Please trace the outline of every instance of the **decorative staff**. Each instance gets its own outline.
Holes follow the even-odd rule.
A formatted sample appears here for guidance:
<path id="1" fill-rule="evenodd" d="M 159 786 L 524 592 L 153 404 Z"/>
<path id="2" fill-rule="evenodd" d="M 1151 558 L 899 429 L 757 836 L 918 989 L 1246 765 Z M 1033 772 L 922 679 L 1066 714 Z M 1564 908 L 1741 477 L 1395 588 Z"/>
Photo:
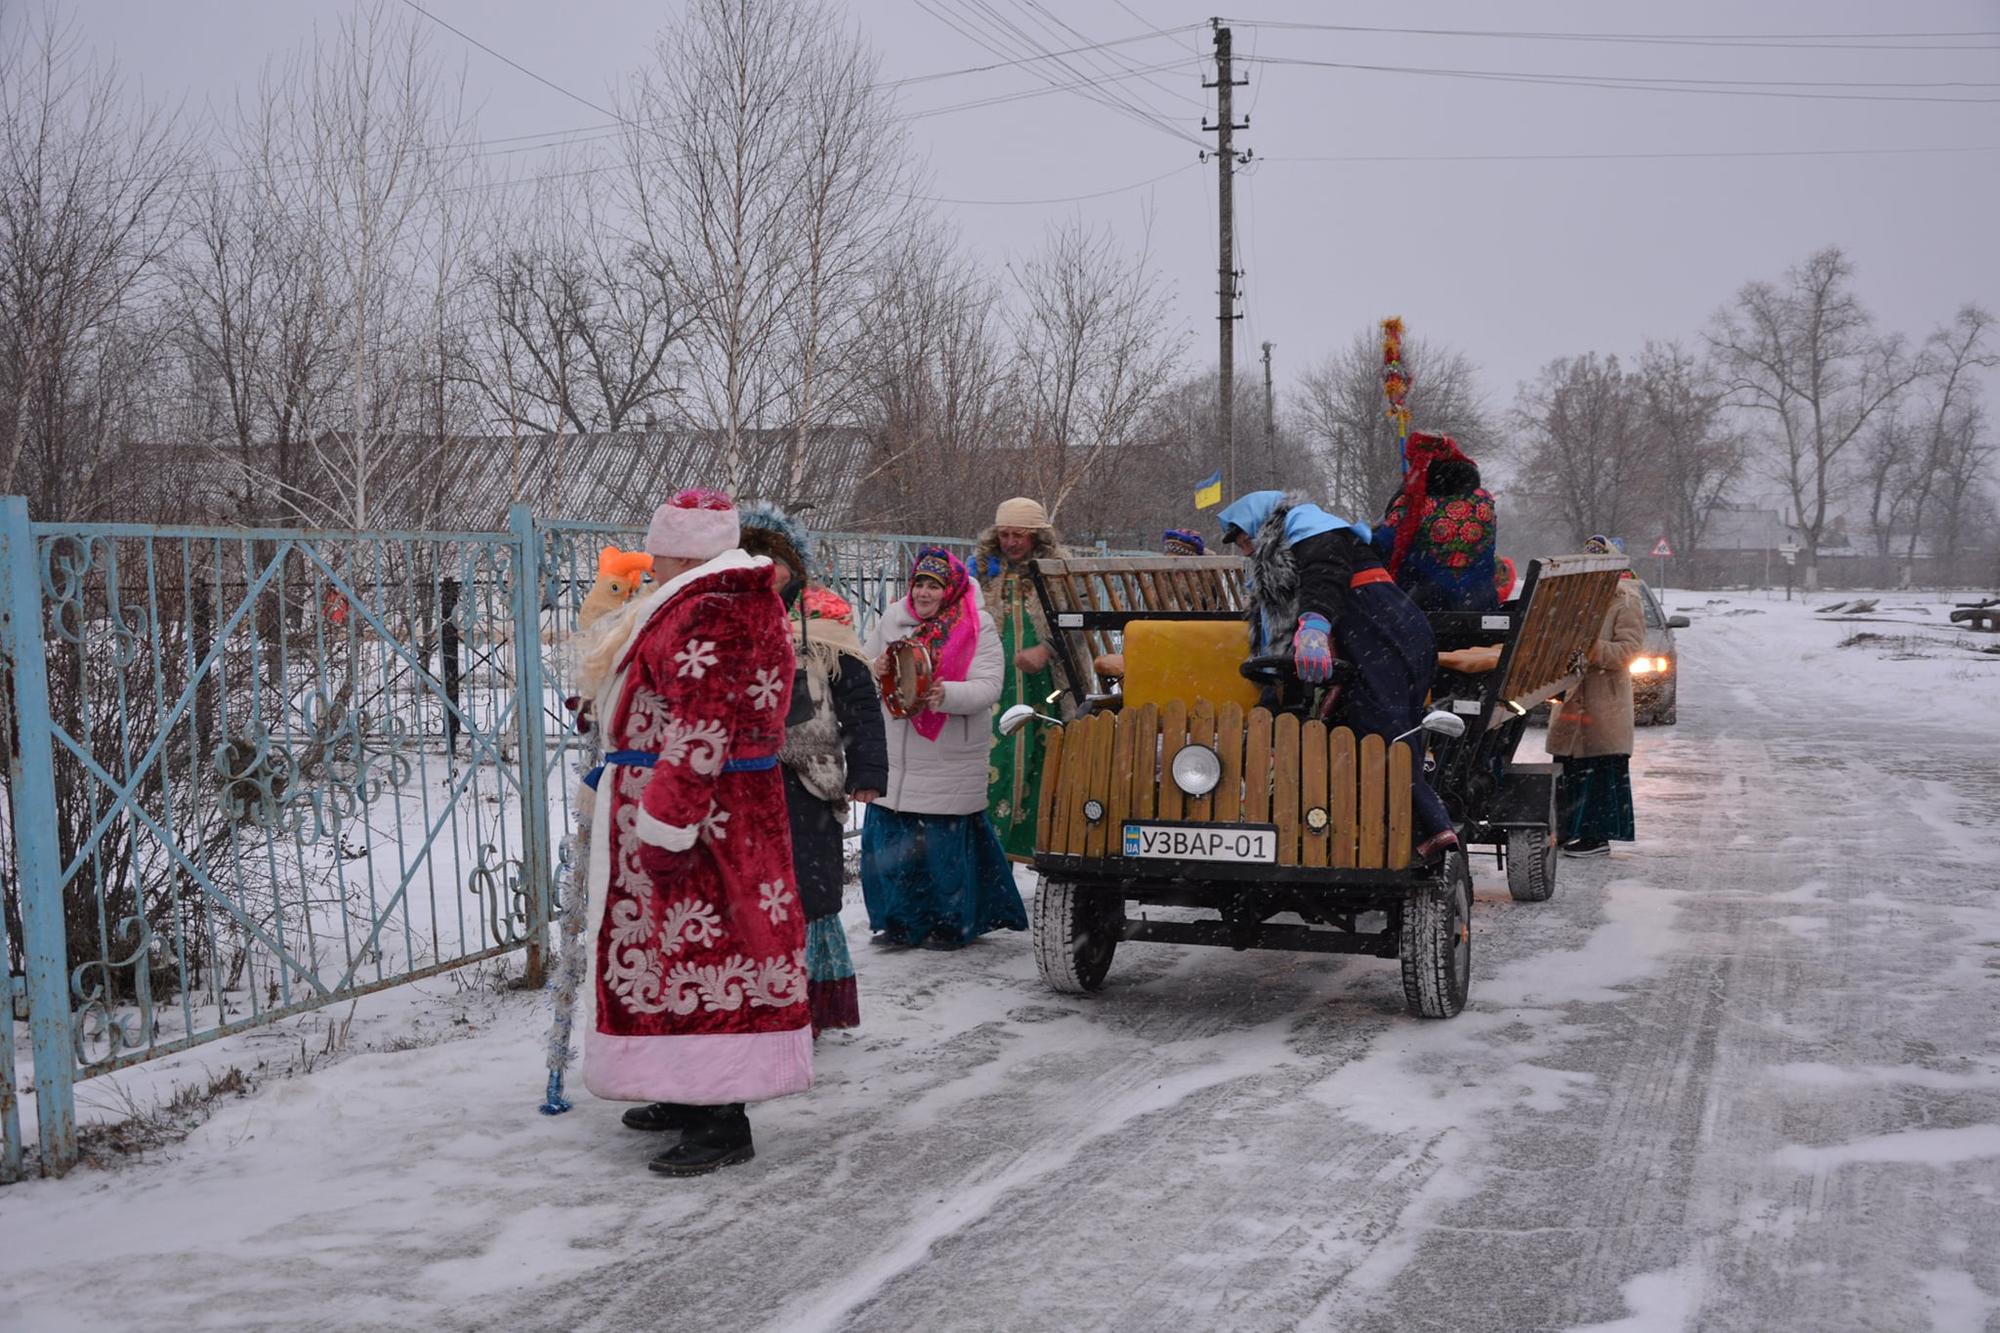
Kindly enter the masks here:
<path id="1" fill-rule="evenodd" d="M 1404 327 L 1401 317 L 1392 317 L 1382 320 L 1383 385 L 1388 404 L 1387 415 L 1396 430 L 1400 461 L 1405 473 L 1408 468 L 1407 443 L 1410 415 L 1406 400 L 1413 381 L 1402 360 L 1402 339 Z"/>

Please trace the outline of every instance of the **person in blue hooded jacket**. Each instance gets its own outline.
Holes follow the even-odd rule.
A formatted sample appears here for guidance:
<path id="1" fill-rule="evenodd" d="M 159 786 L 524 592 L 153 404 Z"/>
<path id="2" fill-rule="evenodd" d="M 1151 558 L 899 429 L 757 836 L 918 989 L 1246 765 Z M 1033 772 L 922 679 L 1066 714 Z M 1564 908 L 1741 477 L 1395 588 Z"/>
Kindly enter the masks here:
<path id="1" fill-rule="evenodd" d="M 1341 688 L 1336 722 L 1358 733 L 1394 738 L 1416 727 L 1422 718 L 1436 664 L 1435 642 L 1427 617 L 1395 583 L 1372 544 L 1370 526 L 1333 515 L 1299 494 L 1268 490 L 1248 493 L 1219 512 L 1225 540 L 1248 556 L 1253 633 L 1262 654 L 1291 653 L 1299 680 L 1316 685 L 1332 678 L 1335 644 L 1356 675 Z M 1458 844 L 1447 811 L 1418 771 L 1413 788 L 1414 814 L 1423 838 L 1417 853 L 1425 858 Z"/>

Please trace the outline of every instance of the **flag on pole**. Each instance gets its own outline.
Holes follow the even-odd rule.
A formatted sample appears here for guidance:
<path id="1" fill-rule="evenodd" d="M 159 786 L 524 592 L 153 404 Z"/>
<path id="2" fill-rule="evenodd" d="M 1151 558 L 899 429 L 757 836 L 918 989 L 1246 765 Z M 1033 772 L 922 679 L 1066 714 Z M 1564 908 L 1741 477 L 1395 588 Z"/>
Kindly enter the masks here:
<path id="1" fill-rule="evenodd" d="M 1197 486 L 1194 498 L 1196 510 L 1204 510 L 1222 503 L 1222 472 L 1219 468 Z"/>

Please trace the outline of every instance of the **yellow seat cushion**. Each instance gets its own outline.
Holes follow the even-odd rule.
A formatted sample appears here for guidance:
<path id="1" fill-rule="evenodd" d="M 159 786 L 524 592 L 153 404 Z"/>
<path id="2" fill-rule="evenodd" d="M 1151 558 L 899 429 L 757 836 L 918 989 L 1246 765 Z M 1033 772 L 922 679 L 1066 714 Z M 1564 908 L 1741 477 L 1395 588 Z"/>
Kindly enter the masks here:
<path id="1" fill-rule="evenodd" d="M 1128 709 L 1151 703 L 1161 707 L 1176 699 L 1189 703 L 1204 698 L 1219 707 L 1232 700 L 1247 710 L 1257 705 L 1259 690 L 1240 675 L 1240 667 L 1250 656 L 1249 625 L 1244 621 L 1196 621 L 1140 620 L 1128 623 L 1124 633 L 1124 704 Z"/>

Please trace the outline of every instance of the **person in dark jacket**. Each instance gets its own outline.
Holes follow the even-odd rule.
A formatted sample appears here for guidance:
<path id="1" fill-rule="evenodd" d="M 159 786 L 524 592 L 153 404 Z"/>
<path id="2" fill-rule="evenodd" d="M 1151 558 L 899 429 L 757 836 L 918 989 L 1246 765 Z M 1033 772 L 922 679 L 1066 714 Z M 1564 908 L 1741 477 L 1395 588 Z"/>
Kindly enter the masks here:
<path id="1" fill-rule="evenodd" d="M 1335 723 L 1389 740 L 1418 727 L 1437 663 L 1434 639 L 1427 617 L 1393 581 L 1372 544 L 1370 528 L 1332 515 L 1299 495 L 1270 490 L 1247 494 L 1220 511 L 1225 540 L 1249 557 L 1253 632 L 1263 654 L 1291 651 L 1297 676 L 1308 684 L 1324 683 L 1332 677 L 1335 644 L 1356 675 L 1340 689 Z M 1458 844 L 1448 813 L 1418 767 L 1413 786 L 1413 811 L 1423 838 L 1417 850 L 1426 859 Z"/>
<path id="2" fill-rule="evenodd" d="M 742 545 L 749 553 L 768 555 L 777 567 L 778 588 L 791 611 L 798 668 L 780 761 L 784 772 L 796 881 L 806 919 L 808 1000 L 814 1033 L 859 1025 L 857 983 L 840 915 L 845 891 L 844 830 L 851 801 L 871 804 L 888 784 L 888 760 L 884 728 L 874 680 L 847 602 L 831 590 L 809 582 L 812 551 L 811 535 L 776 508 L 751 504 L 742 511 Z"/>

